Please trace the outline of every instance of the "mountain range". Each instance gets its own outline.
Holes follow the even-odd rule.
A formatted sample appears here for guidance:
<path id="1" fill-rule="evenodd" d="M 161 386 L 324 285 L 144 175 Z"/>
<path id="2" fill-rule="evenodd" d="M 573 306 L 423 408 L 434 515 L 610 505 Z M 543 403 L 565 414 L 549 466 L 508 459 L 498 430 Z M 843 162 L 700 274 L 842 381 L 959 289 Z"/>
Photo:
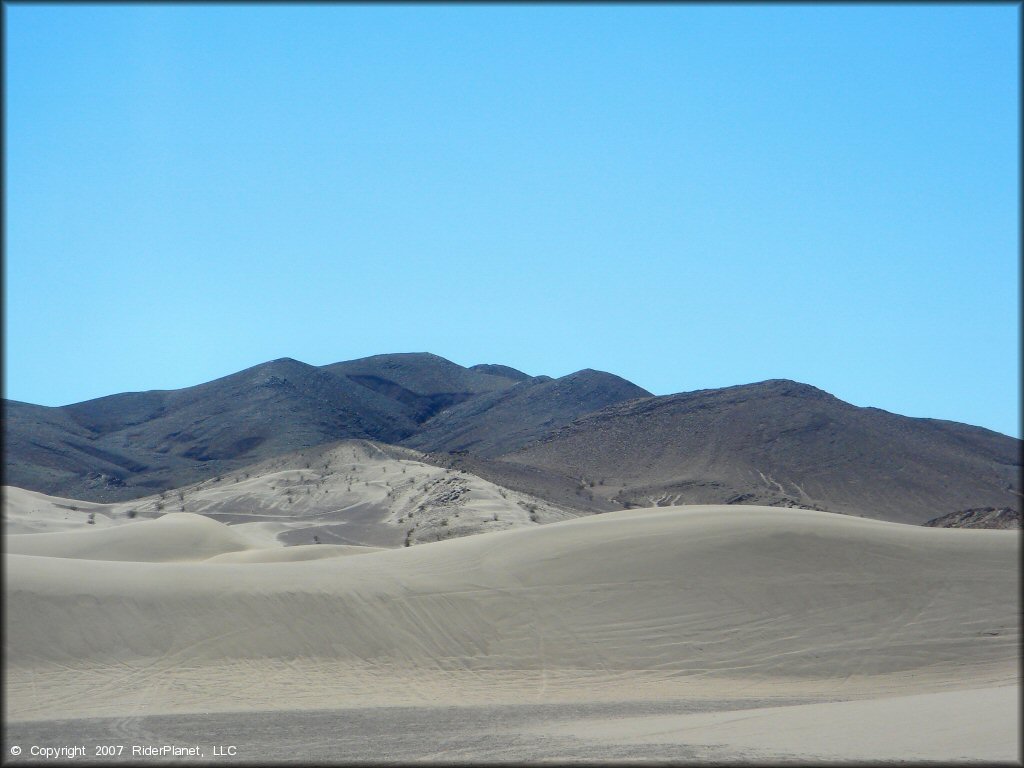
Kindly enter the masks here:
<path id="1" fill-rule="evenodd" d="M 972 509 L 1011 509 L 1019 518 L 1021 493 L 1021 441 L 989 430 L 949 421 L 908 417 L 846 403 L 812 386 L 782 379 L 657 397 L 617 375 L 588 369 L 558 378 L 534 376 L 497 363 L 464 367 L 430 353 L 380 355 L 316 367 L 285 357 L 206 383 L 184 389 L 117 394 L 57 408 L 4 400 L 4 484 L 57 496 L 103 502 L 123 501 L 198 482 L 304 448 L 355 438 L 415 452 L 426 462 L 467 471 L 497 484 L 588 513 L 638 506 L 711 503 L 802 507 L 916 524 Z"/>

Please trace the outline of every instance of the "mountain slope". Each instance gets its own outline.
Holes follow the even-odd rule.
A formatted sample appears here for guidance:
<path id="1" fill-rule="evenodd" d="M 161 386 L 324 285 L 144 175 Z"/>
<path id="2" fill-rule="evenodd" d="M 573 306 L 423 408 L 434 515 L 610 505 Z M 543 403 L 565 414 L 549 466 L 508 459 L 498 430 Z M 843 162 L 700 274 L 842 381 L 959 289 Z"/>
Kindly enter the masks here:
<path id="1" fill-rule="evenodd" d="M 163 488 L 175 487 L 284 452 L 347 437 L 370 438 L 394 443 L 416 429 L 411 409 L 362 386 L 309 365 L 287 358 L 259 365 L 220 379 L 185 389 L 115 395 L 55 409 L 26 408 L 22 403 L 8 409 L 17 417 L 7 422 L 6 483 L 62 496 L 107 501 L 131 498 Z"/>
<path id="2" fill-rule="evenodd" d="M 988 507 L 971 509 L 944 515 L 928 521 L 923 525 L 930 527 L 974 528 L 995 529 L 1021 529 L 1021 514 L 1019 510 L 1015 510 L 1007 507 L 999 509 Z"/>
<path id="3" fill-rule="evenodd" d="M 483 393 L 498 391 L 512 386 L 514 381 L 505 376 L 465 368 L 436 355 L 425 353 L 404 353 L 380 355 L 322 366 L 322 370 L 348 379 L 369 390 L 400 403 L 417 424 L 425 421 L 444 408 L 463 402 Z"/>
<path id="4" fill-rule="evenodd" d="M 89 445 L 91 433 L 79 424 L 63 409 L 5 400 L 3 405 L 4 437 L 5 482 L 29 489 L 44 490 L 92 484 L 104 485 L 109 479 L 131 472 L 137 462 L 132 458 L 118 454 L 97 455 L 95 447 Z"/>
<path id="5" fill-rule="evenodd" d="M 590 413 L 612 404 L 639 398 L 651 397 L 651 393 L 613 374 L 587 369 L 553 380 L 545 376 L 523 380 L 511 388 L 481 395 L 469 401 L 445 410 L 426 423 L 421 430 L 405 440 L 404 444 L 419 450 L 448 452 L 467 451 L 487 459 L 515 450 L 584 414 Z"/>
<path id="6" fill-rule="evenodd" d="M 918 524 L 942 514 L 973 507 L 1020 507 L 1021 441 L 980 428 L 939 420 L 907 418 L 872 408 L 855 407 L 811 386 L 783 380 L 772 380 L 756 384 L 679 394 L 619 404 L 582 418 L 537 443 L 502 457 L 507 461 L 579 478 L 599 494 L 630 504 L 736 503 L 802 506 Z"/>

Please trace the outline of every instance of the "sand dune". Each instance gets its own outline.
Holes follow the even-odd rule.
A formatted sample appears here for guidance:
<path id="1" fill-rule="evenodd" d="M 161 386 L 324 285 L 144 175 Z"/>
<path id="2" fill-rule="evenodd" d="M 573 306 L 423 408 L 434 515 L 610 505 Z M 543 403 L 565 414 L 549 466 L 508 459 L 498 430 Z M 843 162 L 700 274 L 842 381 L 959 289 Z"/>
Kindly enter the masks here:
<path id="1" fill-rule="evenodd" d="M 75 558 L 91 560 L 146 562 L 184 562 L 205 560 L 214 556 L 257 548 L 260 544 L 236 529 L 203 516 L 191 513 L 169 513 L 157 519 L 140 521 L 130 525 L 122 525 L 96 530 L 82 530 L 6 536 L 5 541 L 7 554 L 30 555 L 51 558 Z"/>
<path id="2" fill-rule="evenodd" d="M 294 547 L 287 563 L 219 523 L 182 515 L 96 532 L 8 536 L 5 644 L 7 717 L 13 720 L 168 712 L 308 709 L 412 703 L 452 704 L 792 696 L 824 701 L 1018 685 L 1018 536 L 1012 532 L 930 529 L 801 510 L 752 507 L 693 507 L 626 511 L 349 557 L 334 548 Z M 319 559 L 294 561 L 304 549 Z"/>
<path id="3" fill-rule="evenodd" d="M 225 552 L 206 559 L 207 563 L 262 563 L 299 562 L 326 558 L 351 556 L 383 551 L 383 548 L 361 546 L 317 544 L 287 547 L 260 548 L 242 551 Z"/>
<path id="4" fill-rule="evenodd" d="M 406 458 L 394 458 L 368 441 L 345 441 L 339 444 L 295 452 L 199 483 L 126 502 L 99 504 L 55 497 L 11 487 L 4 487 L 4 533 L 15 534 L 99 528 L 157 518 L 171 512 L 192 512 L 227 523 L 263 541 L 265 546 L 317 543 L 350 546 L 397 547 L 480 533 L 526 527 L 573 518 L 577 514 L 523 493 L 504 488 L 465 472 L 436 467 L 417 460 L 418 452 L 408 449 L 391 449 Z"/>
<path id="5" fill-rule="evenodd" d="M 5 534 L 15 534 L 83 530 L 106 527 L 132 521 L 124 512 L 124 505 L 95 503 L 52 496 L 11 486 L 3 486 L 3 530 Z"/>

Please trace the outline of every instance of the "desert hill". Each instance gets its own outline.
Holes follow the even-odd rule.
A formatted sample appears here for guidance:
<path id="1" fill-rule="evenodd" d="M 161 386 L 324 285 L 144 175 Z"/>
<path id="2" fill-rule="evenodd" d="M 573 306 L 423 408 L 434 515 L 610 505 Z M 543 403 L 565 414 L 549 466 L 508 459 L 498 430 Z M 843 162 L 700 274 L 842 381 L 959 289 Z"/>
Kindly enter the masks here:
<path id="1" fill-rule="evenodd" d="M 177 390 L 124 393 L 61 407 L 47 407 L 5 400 L 4 483 L 57 496 L 98 501 L 122 501 L 196 482 L 292 451 L 350 438 L 397 444 L 423 430 L 440 414 L 445 425 L 432 434 L 445 435 L 451 428 L 446 409 L 479 401 L 495 403 L 494 396 L 527 382 L 550 382 L 559 402 L 536 415 L 549 426 L 561 426 L 577 416 L 643 391 L 615 376 L 588 371 L 553 380 L 548 377 L 533 378 L 505 366 L 483 366 L 484 370 L 465 368 L 435 355 L 416 353 L 377 356 L 318 367 L 284 357 L 207 383 Z M 518 441 L 502 439 L 496 431 L 508 413 L 499 409 L 494 439 L 511 449 L 538 432 L 536 428 Z M 517 413 L 524 422 L 530 418 L 528 401 Z M 467 411 L 470 423 L 486 408 Z M 594 386 L 601 378 L 614 382 L 613 387 Z"/>
<path id="2" fill-rule="evenodd" d="M 637 506 L 709 503 L 797 506 L 918 524 L 944 513 L 982 506 L 1020 506 L 1021 441 L 988 430 L 947 421 L 904 417 L 877 409 L 853 406 L 811 386 L 784 380 L 772 380 L 754 384 L 619 403 L 585 417 L 502 459 L 581 479 L 594 494 Z"/>
<path id="3" fill-rule="evenodd" d="M 4 487 L 4 532 L 10 534 L 86 532 L 94 538 L 96 531 L 184 513 L 222 522 L 267 546 L 312 545 L 395 547 L 566 520 L 582 513 L 506 488 L 457 468 L 432 465 L 417 451 L 359 440 L 346 440 L 280 455 L 206 480 L 129 501 L 100 503 L 55 497 L 15 487 Z M 40 541 L 55 541 L 52 535 Z"/>
<path id="4" fill-rule="evenodd" d="M 55 409 L 5 400 L 5 484 L 57 496 L 103 502 L 125 501 L 206 481 L 286 454 L 347 439 L 369 440 L 384 450 L 415 449 L 416 460 L 449 470 L 461 470 L 490 482 L 577 512 L 601 512 L 632 506 L 713 503 L 803 507 L 919 524 L 946 514 L 987 507 L 1020 510 L 1021 441 L 977 427 L 945 421 L 907 417 L 852 405 L 809 385 L 782 380 L 656 397 L 614 374 L 586 369 L 557 379 L 535 376 L 495 363 L 464 367 L 429 353 L 379 355 L 316 367 L 286 357 L 207 383 L 178 390 L 119 394 Z"/>
<path id="5" fill-rule="evenodd" d="M 347 437 L 366 437 L 395 442 L 415 430 L 411 409 L 351 381 L 286 357 L 201 385 L 178 390 L 119 394 L 58 408 L 47 408 L 19 403 L 5 402 L 5 483 L 56 495 L 101 501 L 127 499 L 186 484 L 295 449 Z"/>

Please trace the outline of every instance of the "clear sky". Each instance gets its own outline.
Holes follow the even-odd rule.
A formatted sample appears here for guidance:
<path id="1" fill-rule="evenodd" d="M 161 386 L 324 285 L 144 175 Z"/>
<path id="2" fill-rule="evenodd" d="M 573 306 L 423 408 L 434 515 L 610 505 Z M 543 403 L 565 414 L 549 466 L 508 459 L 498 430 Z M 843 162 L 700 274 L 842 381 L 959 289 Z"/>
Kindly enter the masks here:
<path id="1" fill-rule="evenodd" d="M 385 352 L 430 351 L 465 365 L 492 361 L 555 377 L 588 367 L 614 372 L 660 395 L 785 377 L 812 384 L 857 405 L 976 424 L 1019 437 L 1019 7 L 1015 5 L 388 5 L 7 5 L 6 15 L 5 397 L 56 406 L 117 392 L 190 386 L 281 356 L 319 365 Z"/>

